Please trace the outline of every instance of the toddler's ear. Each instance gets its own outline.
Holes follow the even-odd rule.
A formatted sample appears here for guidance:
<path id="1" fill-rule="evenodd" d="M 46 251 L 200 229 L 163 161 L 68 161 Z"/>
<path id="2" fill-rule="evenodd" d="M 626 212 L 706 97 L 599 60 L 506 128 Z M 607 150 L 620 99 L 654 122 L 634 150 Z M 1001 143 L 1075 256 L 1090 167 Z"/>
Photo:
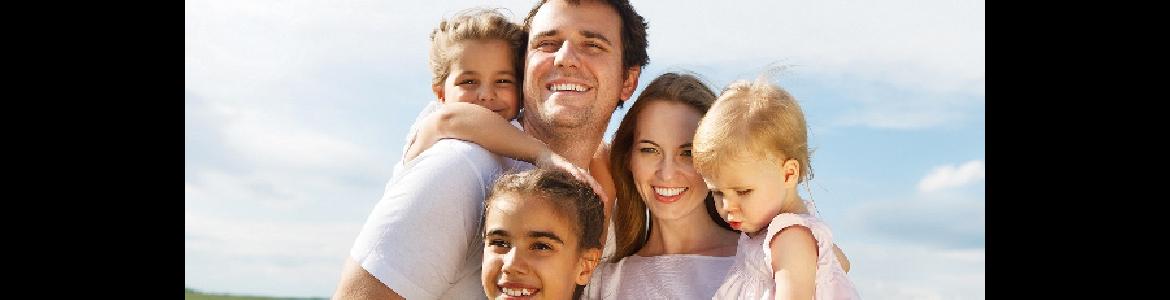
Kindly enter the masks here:
<path id="1" fill-rule="evenodd" d="M 444 90 L 443 86 L 441 84 L 439 85 L 432 85 L 432 90 L 436 97 L 440 103 L 445 103 Z"/>
<path id="2" fill-rule="evenodd" d="M 575 282 L 579 285 L 586 285 L 589 283 L 591 275 L 598 265 L 600 261 L 601 249 L 595 248 L 588 249 L 585 249 L 579 263 Z"/>
<path id="3" fill-rule="evenodd" d="M 784 185 L 787 187 L 795 187 L 799 183 L 800 173 L 800 164 L 797 160 L 793 159 L 788 159 L 783 162 L 781 166 L 784 178 Z"/>

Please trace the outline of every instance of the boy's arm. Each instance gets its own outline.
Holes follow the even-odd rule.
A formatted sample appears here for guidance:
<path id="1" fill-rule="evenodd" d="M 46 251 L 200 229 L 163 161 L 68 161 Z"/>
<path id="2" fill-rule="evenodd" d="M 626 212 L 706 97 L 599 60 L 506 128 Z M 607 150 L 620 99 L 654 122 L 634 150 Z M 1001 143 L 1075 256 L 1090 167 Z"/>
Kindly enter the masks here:
<path id="1" fill-rule="evenodd" d="M 791 226 L 781 230 L 770 242 L 771 262 L 775 284 L 775 299 L 813 299 L 815 288 L 815 275 L 817 264 L 817 245 L 810 229 L 802 226 Z"/>

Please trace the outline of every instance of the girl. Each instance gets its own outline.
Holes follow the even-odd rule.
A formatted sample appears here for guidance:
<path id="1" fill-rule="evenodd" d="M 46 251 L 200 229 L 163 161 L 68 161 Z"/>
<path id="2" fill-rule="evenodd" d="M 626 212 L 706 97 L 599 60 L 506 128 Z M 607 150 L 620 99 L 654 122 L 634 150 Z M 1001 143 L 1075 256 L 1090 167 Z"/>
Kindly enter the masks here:
<path id="1" fill-rule="evenodd" d="M 700 122 L 694 137 L 693 163 L 714 195 L 717 210 L 727 223 L 743 233 L 738 242 L 736 260 L 723 283 L 715 294 L 715 299 L 857 299 L 859 295 L 833 251 L 834 245 L 829 227 L 811 213 L 815 208 L 798 197 L 797 185 L 811 176 L 805 119 L 797 102 L 785 90 L 761 78 L 754 82 L 736 81 L 728 87 Z"/>
<path id="2" fill-rule="evenodd" d="M 602 206 L 599 198 L 590 186 L 559 169 L 535 169 L 519 173 L 504 175 L 497 180 L 484 204 L 482 282 L 485 294 L 491 299 L 509 299 L 514 296 L 527 299 L 576 299 L 599 261 L 601 249 L 600 239 L 603 221 Z"/>

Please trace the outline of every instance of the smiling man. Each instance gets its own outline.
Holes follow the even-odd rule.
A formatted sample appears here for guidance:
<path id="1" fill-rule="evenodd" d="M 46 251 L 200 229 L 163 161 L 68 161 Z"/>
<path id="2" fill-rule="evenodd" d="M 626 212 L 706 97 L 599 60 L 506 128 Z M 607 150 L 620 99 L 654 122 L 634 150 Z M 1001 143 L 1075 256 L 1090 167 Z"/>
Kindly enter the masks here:
<path id="1" fill-rule="evenodd" d="M 510 164 L 507 159 L 494 155 L 473 143 L 445 138 L 421 154 L 399 175 L 393 178 L 359 234 L 342 274 L 334 299 L 456 299 L 485 298 L 479 277 L 483 246 L 477 232 L 484 198 L 492 183 Z M 552 150 L 578 166 L 588 169 L 590 159 L 599 146 L 615 107 L 633 95 L 642 67 L 647 64 L 646 23 L 627 1 L 553 1 L 539 2 L 524 21 L 528 36 L 525 58 L 523 95 L 525 112 L 521 122 L 526 132 L 547 144 Z"/>

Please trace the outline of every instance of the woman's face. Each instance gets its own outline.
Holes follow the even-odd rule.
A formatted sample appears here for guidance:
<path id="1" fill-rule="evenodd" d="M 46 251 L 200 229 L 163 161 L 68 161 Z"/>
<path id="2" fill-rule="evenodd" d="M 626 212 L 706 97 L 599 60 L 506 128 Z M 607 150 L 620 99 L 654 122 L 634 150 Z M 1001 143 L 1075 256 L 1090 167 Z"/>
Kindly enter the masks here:
<path id="1" fill-rule="evenodd" d="M 684 103 L 663 101 L 659 99 L 652 99 L 638 115 L 629 165 L 636 188 L 655 219 L 667 220 L 678 219 L 697 214 L 707 217 L 703 201 L 708 193 L 708 189 L 700 176 L 693 167 L 691 153 L 692 139 L 702 115 L 695 109 Z"/>

